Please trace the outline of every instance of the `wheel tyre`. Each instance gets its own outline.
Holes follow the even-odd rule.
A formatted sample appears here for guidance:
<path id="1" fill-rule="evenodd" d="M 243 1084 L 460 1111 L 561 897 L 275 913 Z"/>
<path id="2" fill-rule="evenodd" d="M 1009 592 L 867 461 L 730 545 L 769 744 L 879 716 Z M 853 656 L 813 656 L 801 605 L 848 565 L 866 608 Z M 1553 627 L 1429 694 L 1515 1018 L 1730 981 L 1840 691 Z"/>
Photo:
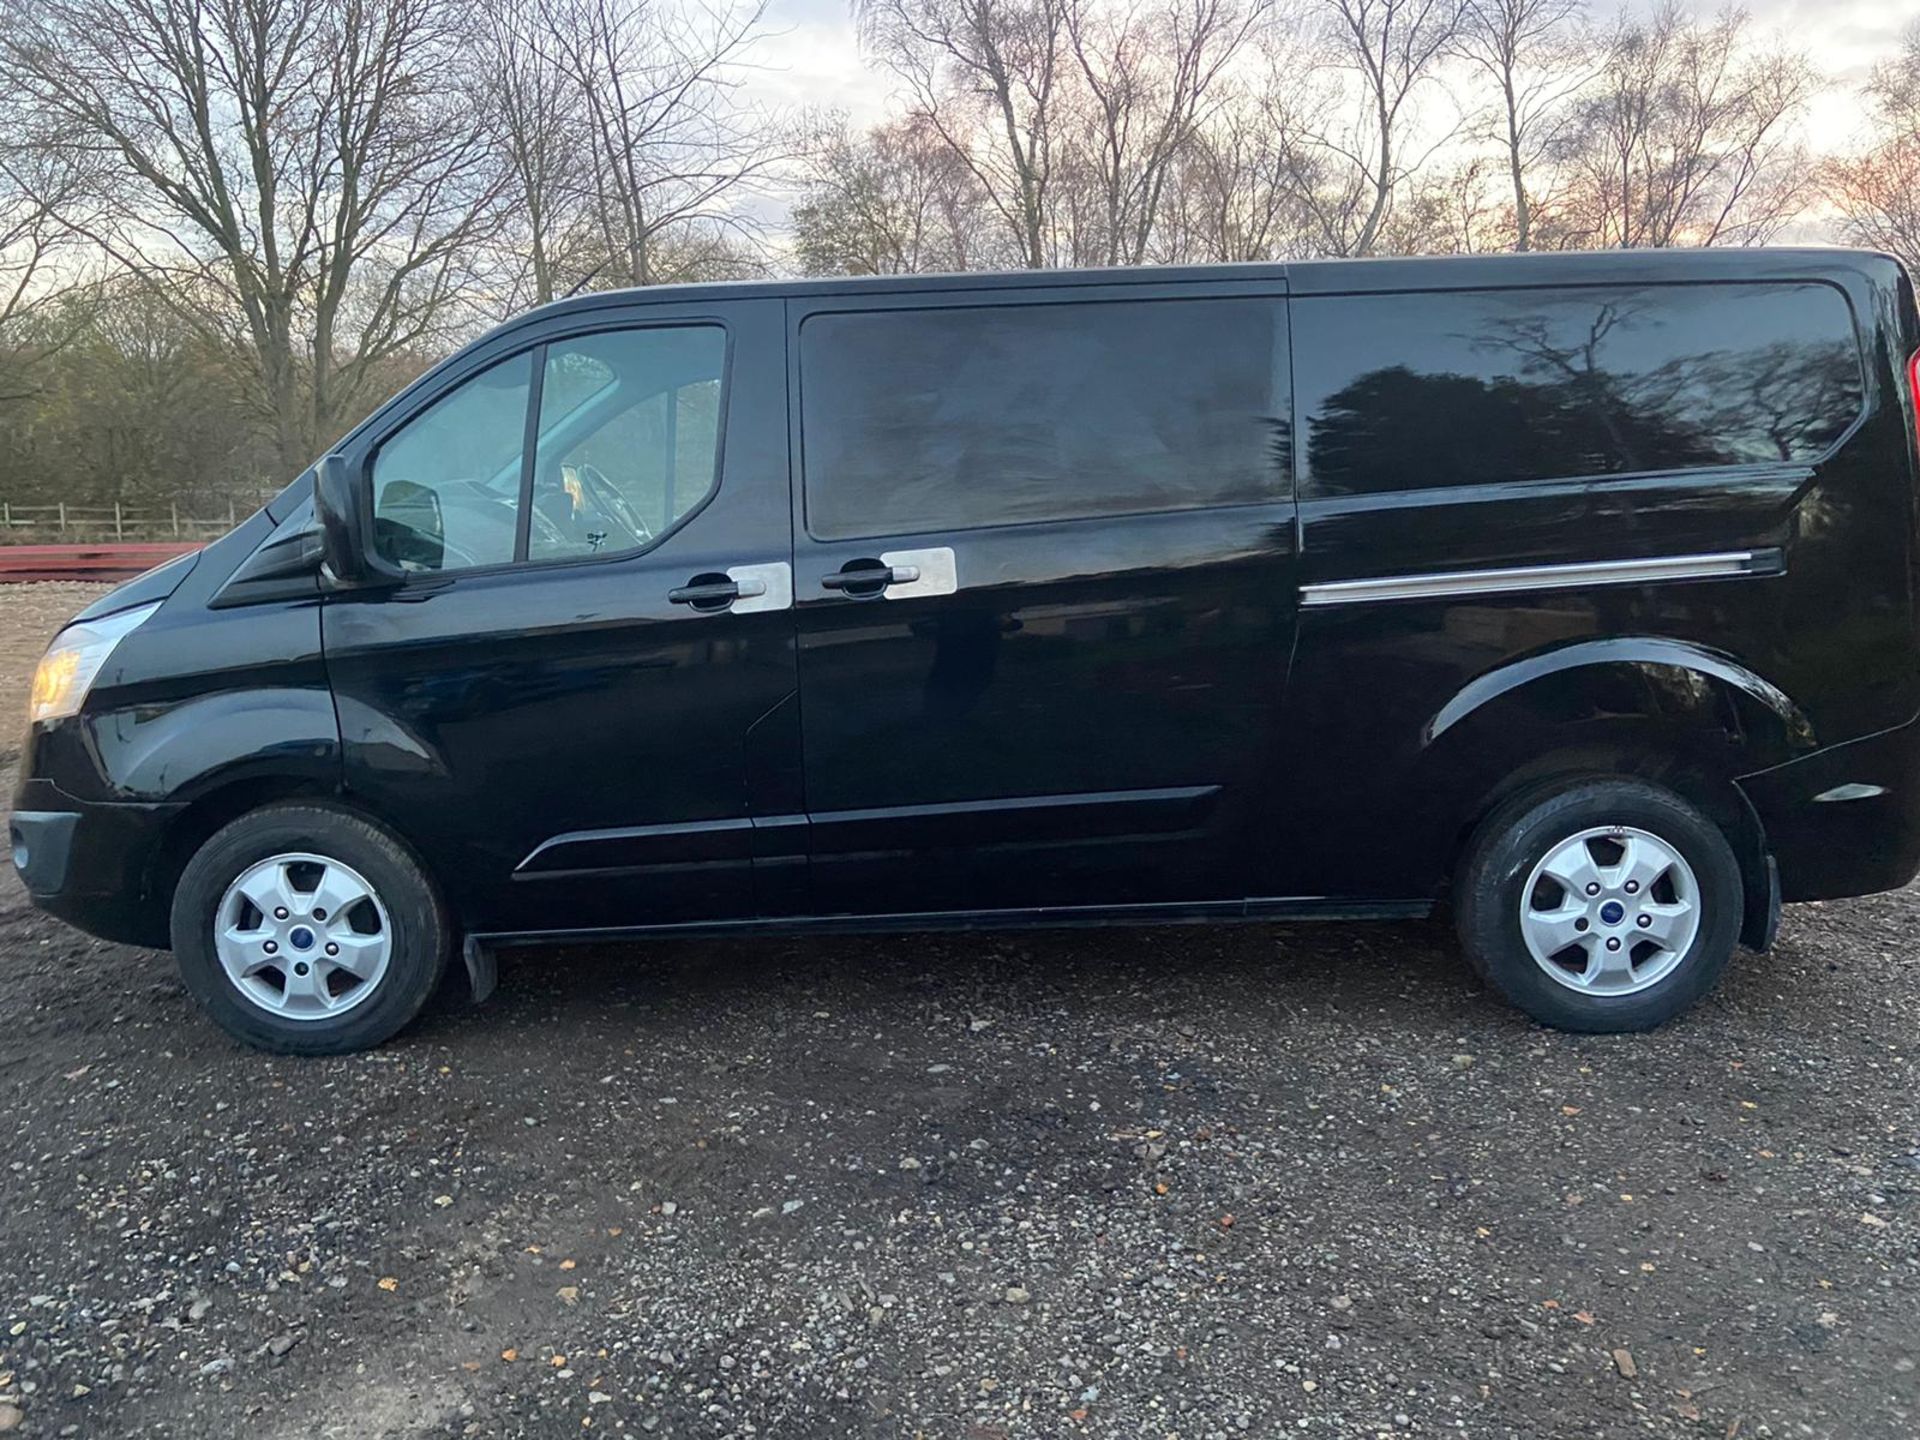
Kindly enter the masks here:
<path id="1" fill-rule="evenodd" d="M 1738 863 L 1721 829 L 1679 796 L 1647 782 L 1595 778 L 1520 796 L 1494 811 L 1474 834 L 1456 878 L 1455 909 L 1458 934 L 1470 964 L 1483 980 L 1516 1007 L 1544 1024 L 1575 1032 L 1608 1033 L 1651 1030 L 1687 1009 L 1713 986 L 1732 954 L 1740 934 L 1744 891 Z M 1675 967 L 1648 988 L 1623 995 L 1583 994 L 1552 978 L 1534 957 L 1520 928 L 1524 891 L 1536 866 L 1557 846 L 1586 830 L 1623 825 L 1649 832 L 1669 845 L 1693 872 L 1701 914 L 1696 932 Z"/>
<path id="2" fill-rule="evenodd" d="M 343 1054 L 370 1048 L 393 1036 L 417 1016 L 442 978 L 451 949 L 452 927 L 434 885 L 408 849 L 391 834 L 358 816 L 323 806 L 291 803 L 268 806 L 233 821 L 208 839 L 184 867 L 171 908 L 171 933 L 176 959 L 187 988 L 225 1031 L 251 1046 L 277 1053 L 305 1055 Z M 221 963 L 214 944 L 215 915 L 230 886 L 252 866 L 272 856 L 293 853 L 319 854 L 349 866 L 367 881 L 383 905 L 392 931 L 388 961 L 371 994 L 337 1017 L 303 1020 L 281 1018 L 244 997 Z"/>

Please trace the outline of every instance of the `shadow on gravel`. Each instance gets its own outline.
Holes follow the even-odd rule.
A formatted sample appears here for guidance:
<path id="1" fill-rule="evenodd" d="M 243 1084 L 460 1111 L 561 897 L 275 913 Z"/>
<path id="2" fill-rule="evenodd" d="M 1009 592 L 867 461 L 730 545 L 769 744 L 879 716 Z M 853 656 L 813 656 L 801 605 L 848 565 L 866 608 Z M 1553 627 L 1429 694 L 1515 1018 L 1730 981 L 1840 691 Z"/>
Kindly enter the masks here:
<path id="1" fill-rule="evenodd" d="M 1485 992 L 1453 948 L 1449 931 L 1430 922 L 1390 924 L 1336 923 L 929 932 L 893 935 L 681 939 L 511 948 L 500 951 L 500 986 L 483 1006 L 468 1005 L 464 972 L 456 968 L 428 1013 L 409 1034 L 424 1039 L 488 1029 L 549 1028 L 559 1044 L 575 1025 L 610 1013 L 652 1015 L 676 1023 L 753 1006 L 802 1009 L 830 990 L 838 1003 L 882 1016 L 933 1003 L 1028 1010 L 1068 1005 L 1088 1024 L 1178 1017 L 1231 1022 L 1235 1015 L 1277 1019 L 1363 1015 L 1384 1029 L 1409 1022 L 1427 1028 L 1469 1015 L 1478 1027 L 1499 1015 L 1516 1035 L 1534 1028 Z"/>

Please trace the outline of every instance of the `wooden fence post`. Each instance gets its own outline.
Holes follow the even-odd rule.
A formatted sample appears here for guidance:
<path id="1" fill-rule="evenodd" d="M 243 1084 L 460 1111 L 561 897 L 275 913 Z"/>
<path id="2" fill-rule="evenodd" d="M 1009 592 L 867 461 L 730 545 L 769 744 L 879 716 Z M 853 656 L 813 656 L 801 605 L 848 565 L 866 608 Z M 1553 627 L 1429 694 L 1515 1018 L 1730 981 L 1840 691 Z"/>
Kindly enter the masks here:
<path id="1" fill-rule="evenodd" d="M 228 508 L 228 528 L 231 530 L 237 524 L 235 509 L 235 503 L 230 496 Z"/>
<path id="2" fill-rule="evenodd" d="M 65 502 L 61 501 L 58 505 L 58 520 L 59 532 L 64 536 L 67 530 L 67 515 Z"/>
<path id="3" fill-rule="evenodd" d="M 124 531 L 122 505 L 117 499 L 114 504 L 114 521 L 116 541 L 124 541 Z"/>
<path id="4" fill-rule="evenodd" d="M 177 502 L 170 502 L 169 508 L 172 534 L 177 538 L 180 533 L 180 525 Z"/>

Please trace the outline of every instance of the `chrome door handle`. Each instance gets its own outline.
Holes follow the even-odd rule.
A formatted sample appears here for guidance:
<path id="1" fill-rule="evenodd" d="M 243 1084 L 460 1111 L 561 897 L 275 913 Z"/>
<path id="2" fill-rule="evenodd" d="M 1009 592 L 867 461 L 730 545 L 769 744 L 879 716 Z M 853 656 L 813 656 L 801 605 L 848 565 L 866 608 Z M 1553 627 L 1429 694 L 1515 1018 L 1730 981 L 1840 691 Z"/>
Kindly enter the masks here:
<path id="1" fill-rule="evenodd" d="M 722 611 L 739 614 L 788 609 L 792 604 L 791 569 L 785 561 L 764 564 L 733 566 L 723 572 L 702 572 L 687 584 L 670 590 L 667 597 L 671 603 L 684 604 L 707 613 Z"/>
<path id="2" fill-rule="evenodd" d="M 899 599 L 952 594 L 958 589 L 955 555 L 950 546 L 919 550 L 883 553 L 875 559 L 863 557 L 849 563 L 840 570 L 819 577 L 821 586 L 857 598 Z"/>
<path id="3" fill-rule="evenodd" d="M 888 586 L 918 578 L 917 569 L 910 574 L 902 574 L 900 567 L 870 563 L 851 563 L 840 571 L 823 575 L 819 581 L 824 589 L 841 591 L 854 596 L 877 595 Z"/>

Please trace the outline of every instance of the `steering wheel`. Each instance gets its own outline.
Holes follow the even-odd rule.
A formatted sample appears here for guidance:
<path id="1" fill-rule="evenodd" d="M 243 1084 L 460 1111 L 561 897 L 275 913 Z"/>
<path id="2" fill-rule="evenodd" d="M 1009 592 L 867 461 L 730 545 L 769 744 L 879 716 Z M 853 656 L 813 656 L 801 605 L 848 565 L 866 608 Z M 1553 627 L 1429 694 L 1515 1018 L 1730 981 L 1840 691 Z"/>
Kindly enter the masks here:
<path id="1" fill-rule="evenodd" d="M 638 515 L 621 492 L 591 463 L 581 462 L 572 467 L 584 496 L 603 514 L 615 520 L 628 529 L 636 541 L 646 544 L 654 538 L 652 530 Z"/>

